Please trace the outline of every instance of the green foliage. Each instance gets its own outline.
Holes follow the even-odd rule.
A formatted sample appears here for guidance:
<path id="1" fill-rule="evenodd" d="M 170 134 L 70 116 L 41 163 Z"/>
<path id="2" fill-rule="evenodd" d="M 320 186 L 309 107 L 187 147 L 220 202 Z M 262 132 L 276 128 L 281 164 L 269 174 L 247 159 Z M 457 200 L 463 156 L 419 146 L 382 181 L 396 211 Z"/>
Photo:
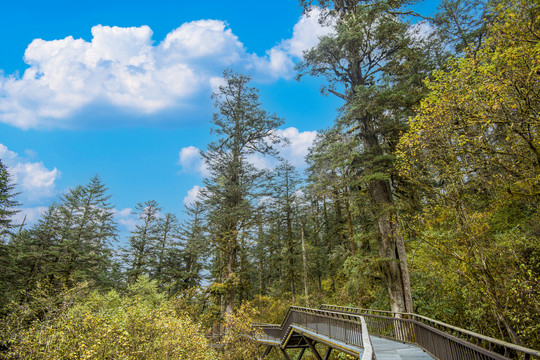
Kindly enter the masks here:
<path id="1" fill-rule="evenodd" d="M 415 261 L 420 279 L 428 279 L 452 269 L 452 275 L 443 277 L 439 288 L 450 293 L 455 313 L 445 315 L 443 309 L 449 304 L 432 301 L 424 304 L 430 311 L 455 321 L 464 322 L 460 317 L 464 314 L 468 327 L 490 335 L 533 347 L 539 347 L 538 337 L 532 334 L 537 330 L 540 295 L 532 285 L 540 276 L 537 253 L 539 234 L 533 223 L 538 220 L 538 203 L 540 191 L 540 164 L 538 155 L 540 122 L 538 116 L 540 101 L 537 77 L 540 61 L 540 44 L 538 37 L 540 26 L 540 9 L 537 3 L 517 0 L 504 2 L 491 8 L 492 23 L 487 27 L 487 37 L 474 53 L 449 61 L 447 70 L 438 70 L 432 79 L 425 81 L 431 92 L 422 103 L 417 114 L 410 122 L 411 130 L 400 140 L 400 172 L 423 191 L 423 211 L 408 224 L 419 246 Z M 461 291 L 447 291 L 457 286 Z M 439 294 L 431 294 L 433 300 Z"/>
<path id="2" fill-rule="evenodd" d="M 14 192 L 15 185 L 12 183 L 12 179 L 7 168 L 0 159 L 0 246 L 4 245 L 5 237 L 13 227 L 12 216 L 19 212 L 15 208 L 20 205 L 15 199 L 18 194 Z M 0 257 L 2 254 L 0 249 L 0 251 Z"/>
<path id="3" fill-rule="evenodd" d="M 224 83 L 213 96 L 216 109 L 212 121 L 214 125 L 211 131 L 217 135 L 217 140 L 208 145 L 208 150 L 201 153 L 212 175 L 205 180 L 206 189 L 202 194 L 202 202 L 205 208 L 209 235 L 216 260 L 214 274 L 216 281 L 228 283 L 224 300 L 226 312 L 231 315 L 236 301 L 237 289 L 241 299 L 245 296 L 248 281 L 246 268 L 247 250 L 247 239 L 255 216 L 256 201 L 261 195 L 261 183 L 264 179 L 264 172 L 258 170 L 248 162 L 247 156 L 252 154 L 277 155 L 271 144 L 279 141 L 274 129 L 282 123 L 282 119 L 265 111 L 261 106 L 257 89 L 249 86 L 250 78 L 244 75 L 236 74 L 227 69 L 224 73 Z"/>
<path id="4" fill-rule="evenodd" d="M 142 278 L 129 287 L 127 294 L 122 296 L 113 290 L 105 294 L 94 292 L 77 299 L 76 303 L 70 306 L 65 306 L 55 317 L 45 321 L 35 323 L 29 328 L 19 333 L 13 341 L 6 357 L 15 359 L 194 359 L 218 359 L 217 354 L 209 345 L 199 326 L 180 310 L 174 301 L 166 301 L 163 295 L 157 291 L 157 284 Z"/>
<path id="5" fill-rule="evenodd" d="M 116 240 L 116 225 L 113 220 L 113 207 L 108 202 L 107 190 L 98 177 L 93 177 L 87 185 L 75 187 L 60 197 L 59 203 L 51 205 L 42 215 L 41 219 L 29 230 L 22 230 L 12 236 L 7 244 L 2 246 L 2 250 L 6 252 L 5 267 L 0 276 L 2 283 L 0 302 L 0 313 L 5 314 L 9 303 L 23 304 L 32 302 L 38 288 L 45 289 L 49 295 L 53 297 L 64 289 L 68 289 L 88 280 L 89 285 L 96 288 L 111 288 L 115 282 L 113 272 L 115 268 L 112 256 L 112 242 Z"/>
<path id="6" fill-rule="evenodd" d="M 131 282 L 143 275 L 149 276 L 153 272 L 155 263 L 159 237 L 159 213 L 161 209 L 155 200 L 151 200 L 143 203 L 138 203 L 133 214 L 137 215 L 139 222 L 131 233 L 129 240 L 129 246 L 123 250 L 123 255 L 126 263 L 130 264 L 127 272 Z"/>

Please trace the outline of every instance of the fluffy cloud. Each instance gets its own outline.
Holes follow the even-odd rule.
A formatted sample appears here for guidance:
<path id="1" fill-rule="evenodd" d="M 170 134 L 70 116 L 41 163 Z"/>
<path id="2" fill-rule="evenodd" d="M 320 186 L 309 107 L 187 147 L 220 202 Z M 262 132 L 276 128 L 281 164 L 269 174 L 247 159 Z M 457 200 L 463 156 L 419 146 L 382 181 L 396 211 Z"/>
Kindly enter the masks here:
<path id="1" fill-rule="evenodd" d="M 306 131 L 300 132 L 296 127 L 288 127 L 290 128 L 276 130 L 276 134 L 281 138 L 287 140 L 273 146 L 277 148 L 279 155 L 301 171 L 305 169 L 307 165 L 305 161 L 306 156 L 316 137 L 317 133 L 316 131 Z M 260 169 L 271 169 L 277 165 L 277 160 L 269 157 L 258 154 L 253 154 L 248 157 L 248 161 L 256 167 Z"/>
<path id="2" fill-rule="evenodd" d="M 204 176 L 208 176 L 209 172 L 200 154 L 200 150 L 196 147 L 192 146 L 188 146 L 181 149 L 179 153 L 179 159 L 178 164 L 182 166 L 182 172 L 191 173 L 198 173 Z"/>
<path id="3" fill-rule="evenodd" d="M 4 162 L 13 178 L 13 182 L 17 184 L 18 190 L 22 192 L 23 199 L 27 202 L 33 202 L 41 199 L 50 197 L 55 194 L 55 183 L 61 173 L 55 168 L 51 170 L 47 169 L 42 162 L 31 162 L 21 157 L 16 153 L 10 150 L 4 145 L 0 143 L 0 158 Z"/>
<path id="4" fill-rule="evenodd" d="M 285 40 L 282 42 L 281 47 L 288 53 L 293 56 L 300 58 L 303 56 L 303 52 L 312 48 L 318 44 L 320 38 L 334 32 L 333 27 L 335 23 L 332 18 L 327 19 L 328 24 L 324 26 L 321 25 L 319 21 L 321 17 L 321 10 L 314 6 L 307 14 L 303 15 L 293 29 L 293 35 L 291 39 Z"/>
<path id="5" fill-rule="evenodd" d="M 152 39 L 152 30 L 147 26 L 123 28 L 97 25 L 92 28 L 92 39 L 88 41 L 71 37 L 50 41 L 35 39 L 26 50 L 24 59 L 29 66 L 21 77 L 0 75 L 0 121 L 25 129 L 47 127 L 74 127 L 79 119 L 89 117 L 101 108 L 148 121 L 151 115 L 160 114 L 177 109 L 192 109 L 195 100 L 204 98 L 205 104 L 201 107 L 210 107 L 207 94 L 217 83 L 221 70 L 226 66 L 233 66 L 252 73 L 260 80 L 292 77 L 293 60 L 301 56 L 303 51 L 315 45 L 319 37 L 328 33 L 330 28 L 321 27 L 317 21 L 319 10 L 315 9 L 308 15 L 303 15 L 294 27 L 292 38 L 285 40 L 262 56 L 246 52 L 244 46 L 222 20 L 202 20 L 186 23 L 169 33 L 162 42 L 155 44 Z"/>
<path id="6" fill-rule="evenodd" d="M 201 20 L 184 24 L 167 35 L 165 39 L 159 47 L 162 54 L 161 58 L 167 61 L 174 62 L 181 62 L 187 59 L 198 59 L 218 56 L 216 60 L 222 65 L 231 65 L 246 55 L 243 45 L 222 20 Z"/>
<path id="7" fill-rule="evenodd" d="M 138 224 L 138 218 L 133 212 L 131 208 L 126 208 L 119 210 L 113 208 L 115 221 L 123 227 L 125 231 L 130 231 L 135 230 L 136 225 Z"/>
<path id="8" fill-rule="evenodd" d="M 3 162 L 10 162 L 14 161 L 17 157 L 18 155 L 14 152 L 8 149 L 5 145 L 1 144 L 0 145 L 0 160 L 1 158 Z"/>
<path id="9" fill-rule="evenodd" d="M 47 210 L 47 207 L 39 206 L 31 208 L 21 208 L 19 213 L 16 214 L 13 218 L 13 223 L 18 224 L 22 224 L 24 221 L 24 224 L 29 225 L 35 224 L 39 219 L 43 213 Z"/>
<path id="10" fill-rule="evenodd" d="M 189 190 L 187 194 L 184 198 L 183 201 L 185 206 L 192 206 L 198 199 L 199 201 L 199 195 L 202 189 L 204 189 L 197 185 L 196 185 L 191 189 Z"/>
<path id="11" fill-rule="evenodd" d="M 303 53 L 317 45 L 321 37 L 331 34 L 334 30 L 333 26 L 335 22 L 329 18 L 323 26 L 319 21 L 321 17 L 321 10 L 314 6 L 310 11 L 303 15 L 295 25 L 293 29 L 293 35 L 290 39 L 282 40 L 280 44 L 265 52 L 267 57 L 261 58 L 254 56 L 253 63 L 258 72 L 266 75 L 269 79 L 273 80 L 279 78 L 291 79 L 294 75 L 294 59 L 298 59 L 303 57 Z"/>
<path id="12" fill-rule="evenodd" d="M 278 129 L 277 132 L 279 136 L 288 140 L 288 144 L 282 145 L 280 151 L 280 155 L 289 161 L 294 166 L 300 169 L 304 169 L 306 167 L 305 158 L 316 137 L 317 133 L 316 131 L 307 131 L 301 132 L 297 129 L 293 127 L 290 127 L 286 129 Z"/>
<path id="13" fill-rule="evenodd" d="M 290 128 L 276 130 L 276 134 L 287 141 L 274 145 L 281 157 L 287 160 L 294 166 L 300 170 L 304 170 L 307 166 L 305 158 L 317 135 L 317 131 L 306 131 L 300 132 L 296 127 L 288 127 Z M 188 146 L 180 149 L 178 164 L 182 166 L 182 172 L 197 173 L 203 176 L 209 176 L 209 171 L 200 154 L 200 150 L 193 146 Z M 272 169 L 277 163 L 277 159 L 256 153 L 248 156 L 247 161 L 259 169 Z"/>

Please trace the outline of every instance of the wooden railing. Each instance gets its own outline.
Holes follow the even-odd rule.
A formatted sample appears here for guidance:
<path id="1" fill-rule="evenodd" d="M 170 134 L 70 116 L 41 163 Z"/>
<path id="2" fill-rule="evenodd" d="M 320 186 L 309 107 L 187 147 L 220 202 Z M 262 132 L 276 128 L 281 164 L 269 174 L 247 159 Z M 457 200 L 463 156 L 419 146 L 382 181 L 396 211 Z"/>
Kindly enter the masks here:
<path id="1" fill-rule="evenodd" d="M 322 305 L 319 309 L 339 313 L 360 315 L 365 318 L 370 334 L 419 345 L 439 359 L 446 360 L 492 360 L 521 359 L 525 360 L 540 359 L 540 351 L 531 349 L 485 336 L 419 315 L 407 313 L 395 313 L 391 312 L 330 305 Z"/>
<path id="2" fill-rule="evenodd" d="M 349 313 L 297 307 L 290 307 L 281 325 L 258 324 L 254 324 L 254 327 L 262 331 L 263 336 L 258 339 L 259 341 L 282 346 L 286 346 L 287 341 L 293 332 L 304 331 L 304 330 L 311 331 L 318 336 L 321 335 L 341 342 L 341 346 L 333 345 L 344 351 L 355 351 L 349 349 L 367 348 L 371 360 L 373 357 L 373 351 L 371 347 L 371 342 L 364 343 L 364 338 L 369 339 L 368 335 L 363 333 L 367 328 L 366 324 L 362 325 L 362 316 Z M 309 338 L 309 334 L 303 334 Z"/>

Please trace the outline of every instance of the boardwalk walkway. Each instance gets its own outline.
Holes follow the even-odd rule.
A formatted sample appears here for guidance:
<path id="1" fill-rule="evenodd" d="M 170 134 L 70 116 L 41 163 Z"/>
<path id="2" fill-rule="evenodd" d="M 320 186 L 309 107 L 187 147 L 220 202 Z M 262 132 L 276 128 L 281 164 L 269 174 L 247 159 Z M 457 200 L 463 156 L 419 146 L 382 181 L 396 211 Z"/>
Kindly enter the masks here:
<path id="1" fill-rule="evenodd" d="M 378 360 L 433 360 L 435 358 L 418 346 L 382 338 L 370 334 L 370 336 L 377 359 Z"/>
<path id="2" fill-rule="evenodd" d="M 301 360 L 307 349 L 319 360 L 327 360 L 333 350 L 344 352 L 364 360 L 472 360 L 540 359 L 540 351 L 526 348 L 478 334 L 414 314 L 396 313 L 326 305 L 318 309 L 291 307 L 281 325 L 255 325 L 254 339 L 266 346 L 265 357 L 273 350 L 281 352 L 285 360 L 291 360 L 288 349 L 301 349 L 295 359 Z M 322 347 L 325 354 L 318 354 Z"/>

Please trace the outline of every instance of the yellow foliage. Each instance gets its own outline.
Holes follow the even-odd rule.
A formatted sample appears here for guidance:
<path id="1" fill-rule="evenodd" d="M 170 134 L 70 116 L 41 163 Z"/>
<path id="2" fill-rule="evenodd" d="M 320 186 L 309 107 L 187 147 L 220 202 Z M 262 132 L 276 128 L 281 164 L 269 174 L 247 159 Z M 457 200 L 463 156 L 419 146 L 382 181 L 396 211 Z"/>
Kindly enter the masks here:
<path id="1" fill-rule="evenodd" d="M 94 293 L 49 322 L 37 323 L 19 335 L 6 358 L 21 359 L 177 359 L 209 360 L 218 358 L 216 352 L 212 349 L 200 328 L 187 315 L 178 313 L 175 302 L 161 299 L 151 285 L 146 287 L 149 292 L 140 292 L 123 297 L 112 291 L 105 295 Z"/>
<path id="2" fill-rule="evenodd" d="M 225 314 L 224 334 L 220 342 L 221 350 L 227 359 L 231 359 L 244 360 L 259 359 L 261 354 L 261 345 L 253 339 L 258 335 L 257 329 L 252 327 L 254 320 L 253 316 L 256 310 L 247 303 L 243 303 L 236 311 L 233 315 Z"/>
<path id="3" fill-rule="evenodd" d="M 431 92 L 422 103 L 417 115 L 410 120 L 410 131 L 401 139 L 398 155 L 401 173 L 421 185 L 424 183 L 426 171 L 449 184 L 459 185 L 481 171 L 493 184 L 504 185 L 504 189 L 524 196 L 535 196 L 540 194 L 540 115 L 540 83 L 537 78 L 540 71 L 540 11 L 537 3 L 524 0 L 506 1 L 495 10 L 500 15 L 490 30 L 485 42 L 477 53 L 460 59 L 451 59 L 447 64 L 449 70 L 440 70 L 434 73 L 432 79 L 425 82 Z"/>
<path id="4" fill-rule="evenodd" d="M 476 53 L 448 61 L 446 70 L 438 70 L 426 83 L 430 93 L 422 102 L 415 116 L 409 120 L 410 129 L 401 139 L 398 148 L 398 166 L 400 173 L 423 190 L 422 213 L 407 226 L 417 234 L 415 257 L 411 273 L 424 281 L 439 278 L 444 285 L 438 285 L 439 295 L 448 292 L 447 284 L 459 287 L 461 294 L 454 292 L 457 309 L 476 322 L 471 328 L 498 337 L 506 332 L 508 341 L 527 343 L 531 347 L 538 347 L 538 307 L 540 303 L 540 293 L 529 285 L 538 277 L 539 261 L 538 232 L 533 224 L 538 223 L 540 187 L 540 5 L 538 1 L 505 0 L 491 10 L 496 20 L 491 24 L 484 42 Z M 494 325 L 488 326 L 488 316 Z M 424 304 L 429 307 L 440 305 Z"/>

